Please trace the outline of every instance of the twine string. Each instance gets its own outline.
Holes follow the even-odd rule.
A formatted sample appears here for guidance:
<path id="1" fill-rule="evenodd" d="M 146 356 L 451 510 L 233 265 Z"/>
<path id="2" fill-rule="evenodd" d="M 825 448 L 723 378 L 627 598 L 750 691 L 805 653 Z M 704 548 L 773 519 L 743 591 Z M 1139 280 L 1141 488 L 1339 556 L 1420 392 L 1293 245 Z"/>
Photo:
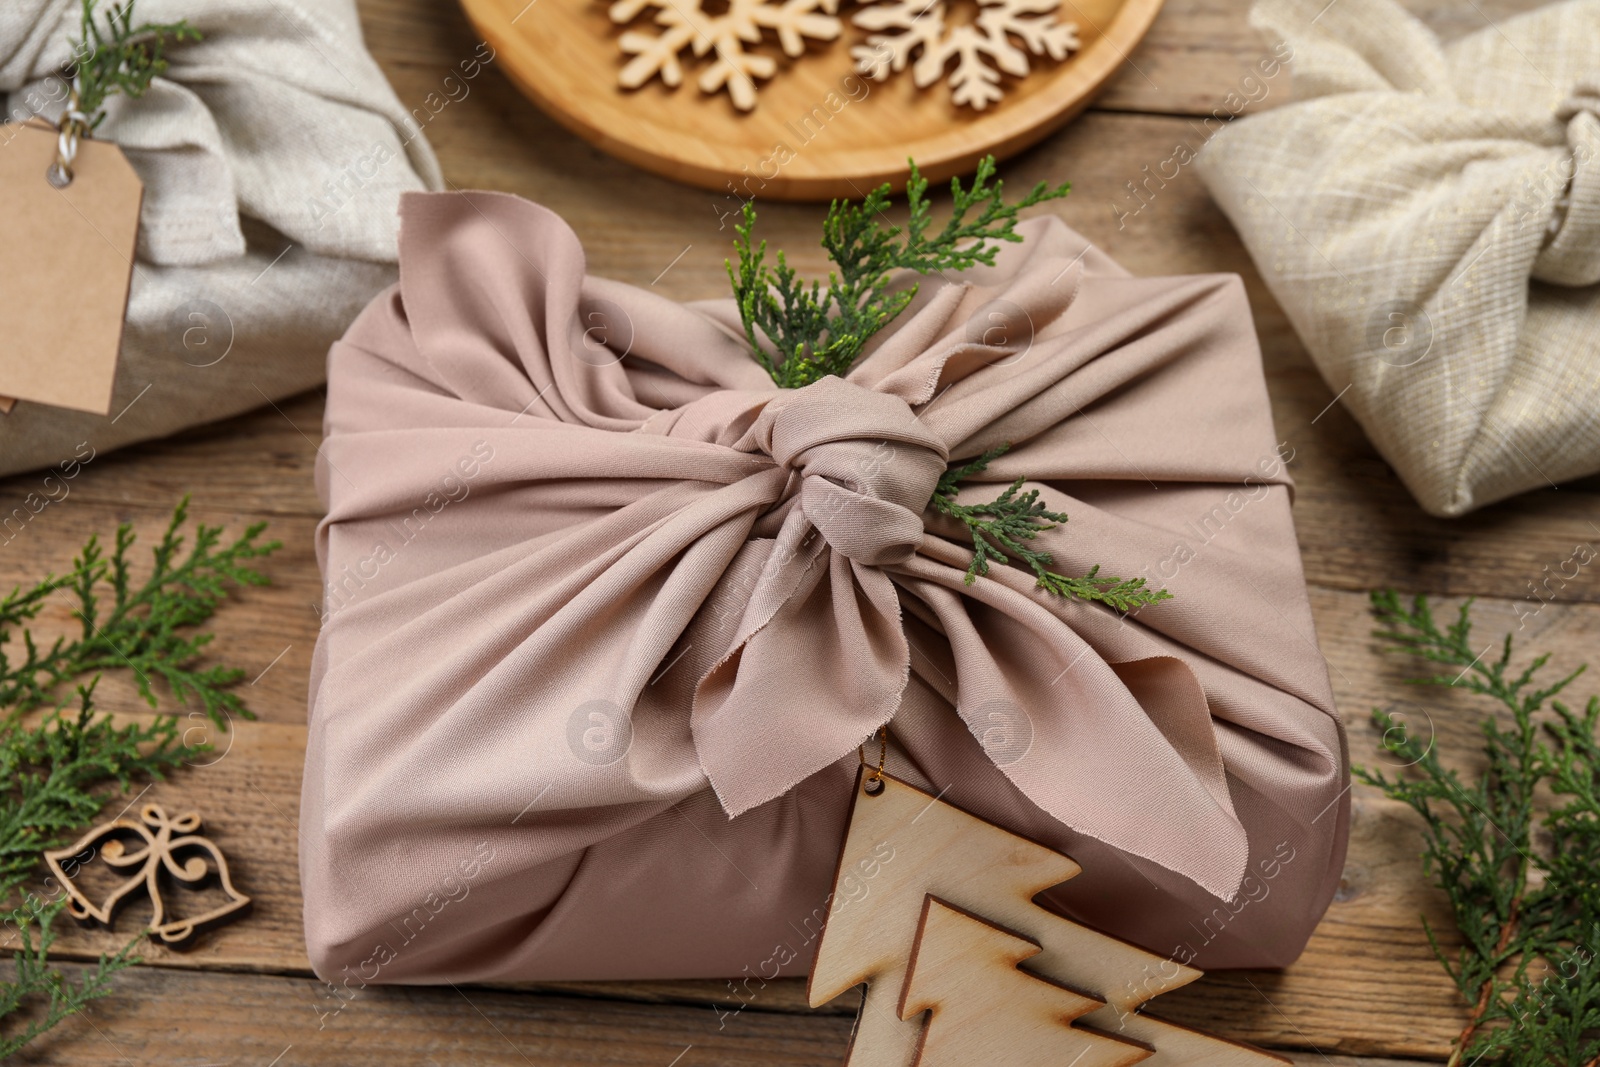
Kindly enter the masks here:
<path id="1" fill-rule="evenodd" d="M 80 139 L 90 134 L 90 119 L 81 109 L 81 74 L 74 74 L 71 92 L 67 105 L 58 122 L 58 156 L 47 171 L 47 179 L 56 189 L 64 188 L 74 180 L 73 166 L 78 150 Z"/>

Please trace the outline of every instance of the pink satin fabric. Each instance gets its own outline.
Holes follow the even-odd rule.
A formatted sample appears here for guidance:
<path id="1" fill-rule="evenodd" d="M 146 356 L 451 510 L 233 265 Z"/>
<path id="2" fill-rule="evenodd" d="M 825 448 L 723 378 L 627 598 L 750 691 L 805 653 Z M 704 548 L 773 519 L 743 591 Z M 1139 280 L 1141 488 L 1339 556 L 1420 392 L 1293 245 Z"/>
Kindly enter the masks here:
<path id="1" fill-rule="evenodd" d="M 506 194 L 408 195 L 402 207 L 401 279 L 334 345 L 319 485 L 329 508 L 317 542 L 329 594 L 313 672 L 301 847 L 308 947 L 319 974 L 347 981 L 708 977 L 805 972 L 810 928 L 830 886 L 859 745 L 889 722 L 897 746 L 890 767 L 973 812 L 1075 856 L 1087 873 L 1049 894 L 1048 903 L 1113 933 L 1204 966 L 1280 966 L 1297 955 L 1337 884 L 1347 829 L 1347 756 L 1312 624 L 1248 306 L 1235 276 L 1135 279 L 1054 218 L 1031 220 L 994 267 L 923 281 L 915 301 L 846 377 L 782 392 L 749 355 L 731 299 L 688 305 L 587 274 L 578 238 L 551 212 Z M 999 565 L 969 586 L 970 538 L 925 507 L 945 466 L 1007 441 L 1013 449 L 962 489 L 962 501 L 987 502 L 1021 475 L 1071 521 L 1039 537 L 1062 573 L 1144 574 L 1175 597 L 1129 616 L 1043 593 L 1025 567 Z"/>

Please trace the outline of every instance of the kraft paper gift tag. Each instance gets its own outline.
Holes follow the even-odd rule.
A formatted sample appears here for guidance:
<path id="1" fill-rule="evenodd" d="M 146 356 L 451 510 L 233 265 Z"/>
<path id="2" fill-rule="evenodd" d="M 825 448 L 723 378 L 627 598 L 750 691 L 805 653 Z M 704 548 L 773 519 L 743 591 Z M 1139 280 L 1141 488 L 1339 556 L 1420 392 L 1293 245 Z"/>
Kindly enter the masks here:
<path id="1" fill-rule="evenodd" d="M 109 414 L 132 274 L 143 185 L 117 144 L 85 138 L 79 141 L 71 183 L 56 189 L 45 176 L 57 157 L 57 131 L 52 125 L 31 121 L 0 126 L 0 183 L 5 207 L 0 212 L 0 288 L 6 295 L 4 344 L 0 344 L 0 408 L 8 413 L 15 398 L 100 414 Z"/>

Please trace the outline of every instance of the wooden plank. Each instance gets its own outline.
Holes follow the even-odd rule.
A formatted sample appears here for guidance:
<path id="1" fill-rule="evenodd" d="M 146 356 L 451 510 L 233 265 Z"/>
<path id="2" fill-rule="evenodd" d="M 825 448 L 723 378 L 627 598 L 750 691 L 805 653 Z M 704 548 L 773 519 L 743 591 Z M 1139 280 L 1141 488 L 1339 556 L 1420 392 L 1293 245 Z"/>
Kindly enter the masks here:
<path id="1" fill-rule="evenodd" d="M 438 1067 L 442 1064 L 471 1064 L 475 1067 L 592 1067 L 839 1067 L 848 1042 L 851 1020 L 837 1016 L 752 1012 L 728 1021 L 706 1006 L 650 1006 L 593 999 L 468 988 L 371 988 L 348 1002 L 330 1002 L 319 983 L 287 977 L 182 973 L 139 967 L 118 977 L 116 992 L 9 1061 L 29 1067 L 125 1067 L 129 1062 L 269 1067 Z M 1300 1067 L 1418 1067 L 1417 1062 L 1350 1058 L 1311 1052 L 1290 1057 Z"/>
<path id="2" fill-rule="evenodd" d="M 129 1063 L 248 1064 L 281 1067 L 436 1067 L 441 1063 L 512 1067 L 611 1064 L 620 1067 L 688 1067 L 710 1064 L 786 1067 L 830 1067 L 841 1061 L 851 1025 L 848 1017 L 750 1013 L 719 1028 L 719 1016 L 708 1007 L 657 1006 L 476 989 L 428 988 L 371 988 L 344 1002 L 313 981 L 281 977 L 181 973 L 142 967 L 119 977 L 118 992 L 14 1060 L 17 1064 L 86 1067 Z"/>
<path id="3" fill-rule="evenodd" d="M 1349 858 L 1337 899 L 1300 960 L 1282 973 L 1212 973 L 1191 987 L 1161 996 L 1156 1011 L 1164 1017 L 1272 1048 L 1316 1048 L 1353 1054 L 1441 1056 L 1460 1016 L 1455 994 L 1422 938 L 1420 918 L 1450 929 L 1442 897 L 1422 882 L 1417 821 L 1407 811 L 1358 785 Z M 175 782 L 156 784 L 146 796 L 169 807 L 195 806 L 210 818 L 211 832 L 233 860 L 240 889 L 256 897 L 256 912 L 249 920 L 211 935 L 186 956 L 152 948 L 148 956 L 166 966 L 309 974 L 301 933 L 295 841 L 304 728 L 289 721 L 241 724 L 214 765 L 195 768 Z M 1472 766 L 1477 752 L 1476 724 L 1487 706 L 1462 692 L 1402 689 L 1412 665 L 1378 653 L 1369 639 L 1364 597 L 1318 588 L 1312 606 L 1357 761 L 1381 767 L 1377 732 L 1366 719 L 1374 703 L 1404 709 L 1453 765 Z M 1553 650 L 1557 665 L 1577 663 L 1600 642 L 1600 607 L 1548 607 L 1526 651 Z M 540 987 L 639 1001 L 737 1006 L 741 999 L 723 982 L 547 984 Z M 800 983 L 780 982 L 765 988 L 746 1011 L 796 1011 L 805 1008 Z M 69 928 L 62 944 L 67 953 L 81 959 L 118 943 L 110 934 Z M 1511 617 L 1507 602 L 1485 602 L 1484 644 L 1496 638 Z M 116 707 L 136 708 L 126 693 L 109 698 Z M 1408 991 L 1403 999 L 1389 995 L 1398 983 Z"/>

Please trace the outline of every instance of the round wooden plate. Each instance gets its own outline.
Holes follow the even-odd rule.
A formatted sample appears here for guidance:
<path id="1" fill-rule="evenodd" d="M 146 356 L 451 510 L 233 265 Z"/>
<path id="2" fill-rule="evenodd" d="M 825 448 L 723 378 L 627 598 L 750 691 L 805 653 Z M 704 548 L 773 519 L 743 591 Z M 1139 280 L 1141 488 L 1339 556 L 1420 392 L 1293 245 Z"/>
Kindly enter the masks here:
<path id="1" fill-rule="evenodd" d="M 520 89 L 562 124 L 607 152 L 655 173 L 746 199 L 753 196 L 800 200 L 857 197 L 886 180 L 900 187 L 908 175 L 908 157 L 933 181 L 968 173 L 986 152 L 1002 158 L 1037 142 L 1080 111 L 1147 32 L 1163 0 L 1062 0 L 1058 17 L 1077 23 L 1082 48 L 1062 62 L 1031 56 L 1034 73 L 1022 79 L 1004 78 L 1005 98 L 982 111 L 954 105 L 946 81 L 916 90 L 909 69 L 878 83 L 855 73 L 849 47 L 865 43 L 866 32 L 848 22 L 856 8 L 847 0 L 840 14 L 845 23 L 840 39 L 812 46 L 804 56 L 789 60 L 770 39 L 757 50 L 779 59 L 776 76 L 759 82 L 756 108 L 746 113 L 736 109 L 725 91 L 706 95 L 695 85 L 704 62 L 685 54 L 683 83 L 673 90 L 655 79 L 632 91 L 616 84 L 625 59 L 616 42 L 625 28 L 655 32 L 648 10 L 626 28 L 610 22 L 606 0 L 461 0 L 470 18 Z M 947 0 L 952 19 L 959 19 L 972 0 Z"/>

